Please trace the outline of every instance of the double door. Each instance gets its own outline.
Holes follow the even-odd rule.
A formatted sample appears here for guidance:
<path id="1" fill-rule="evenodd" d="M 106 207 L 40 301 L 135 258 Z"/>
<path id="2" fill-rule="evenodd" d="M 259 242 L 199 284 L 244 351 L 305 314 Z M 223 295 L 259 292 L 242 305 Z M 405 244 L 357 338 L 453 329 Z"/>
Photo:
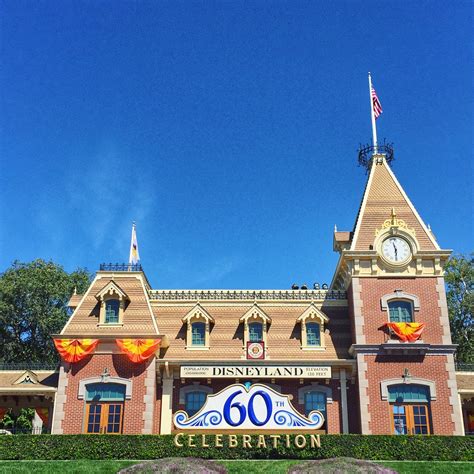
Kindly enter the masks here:
<path id="1" fill-rule="evenodd" d="M 123 402 L 115 402 L 101 403 L 89 402 L 86 406 L 86 415 L 85 432 L 91 434 L 122 434 L 123 414 Z"/>
<path id="2" fill-rule="evenodd" d="M 397 435 L 430 434 L 429 411 L 429 406 L 426 404 L 393 404 L 391 407 L 393 433 Z"/>

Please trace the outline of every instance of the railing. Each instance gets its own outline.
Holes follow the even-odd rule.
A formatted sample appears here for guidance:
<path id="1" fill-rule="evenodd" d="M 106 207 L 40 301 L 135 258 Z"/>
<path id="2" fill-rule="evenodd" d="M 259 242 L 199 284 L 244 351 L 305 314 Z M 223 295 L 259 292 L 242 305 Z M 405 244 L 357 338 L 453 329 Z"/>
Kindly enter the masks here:
<path id="1" fill-rule="evenodd" d="M 347 299 L 346 292 L 342 291 L 324 290 L 150 290 L 150 299 L 155 300 L 286 300 L 290 301 L 295 300 L 343 300 Z"/>
<path id="2" fill-rule="evenodd" d="M 123 264 L 115 263 L 116 264 L 110 263 L 101 263 L 99 269 L 101 271 L 119 271 L 123 272 L 128 271 L 133 271 L 137 272 L 139 271 L 143 271 L 142 268 L 141 264 L 131 264 L 121 263 Z"/>
<path id="3" fill-rule="evenodd" d="M 394 159 L 394 153 L 393 144 L 390 144 L 385 142 L 375 147 L 372 145 L 365 145 L 367 146 L 360 145 L 358 153 L 358 161 L 359 165 L 365 168 L 367 172 L 369 171 L 371 166 L 374 155 L 380 154 L 385 156 L 385 160 L 389 165 Z"/>
<path id="4" fill-rule="evenodd" d="M 38 362 L 19 362 L 21 363 L 16 362 L 12 363 L 8 362 L 0 362 L 0 371 L 4 371 L 25 370 L 56 370 L 59 364 L 60 363 Z"/>
<path id="5" fill-rule="evenodd" d="M 49 428 L 43 427 L 39 428 L 39 427 L 32 428 L 16 427 L 0 427 L 0 435 L 5 435 L 28 434 L 49 434 L 50 432 Z"/>
<path id="6" fill-rule="evenodd" d="M 474 372 L 474 363 L 468 363 L 456 362 L 455 367 L 456 371 L 463 372 Z"/>

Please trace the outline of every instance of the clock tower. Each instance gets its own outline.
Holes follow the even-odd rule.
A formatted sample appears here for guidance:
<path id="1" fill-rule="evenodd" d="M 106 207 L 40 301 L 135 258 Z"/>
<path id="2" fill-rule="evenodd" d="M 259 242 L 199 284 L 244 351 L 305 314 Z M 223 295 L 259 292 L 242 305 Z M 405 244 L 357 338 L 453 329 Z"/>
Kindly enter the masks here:
<path id="1" fill-rule="evenodd" d="M 357 386 L 360 409 L 360 431 L 364 434 L 435 434 L 463 435 L 461 410 L 457 392 L 454 361 L 455 346 L 451 340 L 443 272 L 443 266 L 452 251 L 440 248 L 430 228 L 426 226 L 392 171 L 385 154 L 376 152 L 369 161 L 369 176 L 353 231 L 347 232 L 334 231 L 334 249 L 341 254 L 332 283 L 333 290 L 347 290 L 352 333 L 351 355 L 357 360 L 354 382 Z"/>

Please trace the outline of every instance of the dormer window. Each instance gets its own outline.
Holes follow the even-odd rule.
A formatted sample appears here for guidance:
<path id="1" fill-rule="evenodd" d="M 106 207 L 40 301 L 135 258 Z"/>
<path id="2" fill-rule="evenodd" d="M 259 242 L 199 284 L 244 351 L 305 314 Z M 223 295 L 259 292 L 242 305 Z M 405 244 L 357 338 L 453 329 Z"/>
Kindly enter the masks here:
<path id="1" fill-rule="evenodd" d="M 306 342 L 307 346 L 314 347 L 320 347 L 321 345 L 320 325 L 318 323 L 312 322 L 306 322 Z"/>
<path id="2" fill-rule="evenodd" d="M 109 326 L 114 325 L 123 325 L 123 316 L 126 304 L 129 299 L 125 292 L 113 281 L 110 281 L 96 296 L 100 303 L 99 325 Z"/>
<path id="3" fill-rule="evenodd" d="M 120 304 L 120 300 L 116 299 L 110 299 L 105 301 L 105 324 L 115 324 L 119 323 Z"/>
<path id="4" fill-rule="evenodd" d="M 324 330 L 324 326 L 329 320 L 325 314 L 312 303 L 307 310 L 296 320 L 301 323 L 301 348 L 305 350 L 325 350 Z"/>
<path id="5" fill-rule="evenodd" d="M 239 320 L 244 324 L 244 336 L 243 347 L 246 348 L 248 342 L 264 342 L 265 348 L 267 348 L 267 337 L 268 327 L 271 322 L 271 318 L 255 303 Z"/>
<path id="6" fill-rule="evenodd" d="M 205 346 L 206 344 L 206 324 L 202 322 L 195 322 L 191 324 L 192 330 L 192 346 Z"/>
<path id="7" fill-rule="evenodd" d="M 182 320 L 187 326 L 186 337 L 186 349 L 193 350 L 208 350 L 210 346 L 210 327 L 214 322 L 213 318 L 198 302 L 192 310 L 185 315 Z"/>
<path id="8" fill-rule="evenodd" d="M 263 324 L 260 322 L 249 323 L 249 341 L 252 342 L 261 342 L 263 339 Z"/>

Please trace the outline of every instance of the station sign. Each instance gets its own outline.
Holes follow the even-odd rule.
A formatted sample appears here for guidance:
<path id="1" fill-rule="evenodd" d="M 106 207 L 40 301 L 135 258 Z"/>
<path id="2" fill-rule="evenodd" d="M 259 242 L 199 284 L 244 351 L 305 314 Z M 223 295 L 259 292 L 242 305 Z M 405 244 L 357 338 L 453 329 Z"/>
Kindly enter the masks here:
<path id="1" fill-rule="evenodd" d="M 218 365 L 206 366 L 208 365 L 194 365 L 192 366 L 181 366 L 180 371 L 180 378 L 258 378 L 262 379 L 277 378 L 281 379 L 308 378 L 312 379 L 319 378 L 331 378 L 331 366 L 305 366 L 265 365 L 258 366 Z"/>
<path id="2" fill-rule="evenodd" d="M 175 427 L 179 430 L 242 430 L 246 431 L 265 430 L 315 430 L 321 428 L 324 422 L 324 416 L 320 411 L 314 410 L 309 413 L 307 417 L 299 413 L 293 406 L 290 400 L 292 396 L 281 394 L 263 384 L 255 383 L 248 388 L 241 384 L 232 384 L 216 394 L 208 395 L 203 407 L 191 417 L 183 410 L 177 411 L 173 418 Z"/>

